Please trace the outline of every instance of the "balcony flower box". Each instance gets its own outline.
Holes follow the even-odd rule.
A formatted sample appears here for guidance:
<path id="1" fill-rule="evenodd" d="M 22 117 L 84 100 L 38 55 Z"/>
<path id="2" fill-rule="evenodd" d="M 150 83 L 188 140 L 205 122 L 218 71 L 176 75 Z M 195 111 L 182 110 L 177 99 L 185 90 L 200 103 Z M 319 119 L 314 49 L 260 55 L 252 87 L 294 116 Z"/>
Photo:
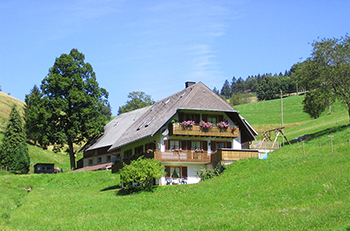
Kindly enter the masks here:
<path id="1" fill-rule="evenodd" d="M 228 128 L 230 124 L 228 122 L 222 121 L 216 124 L 216 125 L 220 130 L 221 131 L 226 131 Z"/>
<path id="2" fill-rule="evenodd" d="M 207 132 L 209 131 L 212 126 L 213 128 L 213 123 L 202 121 L 199 123 L 199 125 L 202 130 L 202 131 Z"/>
<path id="3" fill-rule="evenodd" d="M 191 128 L 195 125 L 195 121 L 189 120 L 188 121 L 184 121 L 179 124 L 181 125 L 183 129 L 190 128 Z"/>

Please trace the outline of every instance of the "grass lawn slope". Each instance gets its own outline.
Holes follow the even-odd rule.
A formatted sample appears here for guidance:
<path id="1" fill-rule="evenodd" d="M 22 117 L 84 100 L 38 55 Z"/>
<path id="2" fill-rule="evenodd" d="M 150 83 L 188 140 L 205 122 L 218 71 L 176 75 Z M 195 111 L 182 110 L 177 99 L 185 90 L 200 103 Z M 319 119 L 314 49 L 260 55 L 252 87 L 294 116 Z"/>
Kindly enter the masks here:
<path id="1" fill-rule="evenodd" d="M 12 108 L 13 104 L 17 105 L 17 108 L 20 109 L 24 106 L 25 103 L 15 98 L 0 91 L 0 133 L 1 131 L 3 132 L 5 128 L 4 125 L 5 125 L 7 121 Z M 23 114 L 23 110 L 21 110 L 22 116 Z"/>
<path id="2" fill-rule="evenodd" d="M 39 230 L 113 230 L 117 229 L 130 230 L 266 230 L 346 230 L 350 228 L 350 145 L 334 140 L 335 147 L 332 154 L 329 145 L 326 145 L 329 139 L 328 134 L 320 134 L 320 136 L 312 138 L 305 144 L 306 152 L 304 156 L 302 145 L 296 143 L 269 154 L 268 160 L 251 159 L 239 161 L 229 166 L 222 176 L 193 185 L 165 186 L 155 188 L 154 192 L 125 195 L 119 194 L 119 175 L 105 171 L 93 172 L 79 172 L 50 175 L 6 175 L 0 177 L 0 216 L 2 222 L 0 229 Z M 350 137 L 350 126 L 344 126 L 332 132 L 338 137 Z M 28 194 L 27 188 L 32 188 Z"/>
<path id="3" fill-rule="evenodd" d="M 321 131 L 328 128 L 345 125 L 349 123 L 349 116 L 346 108 L 337 102 L 332 105 L 332 112 L 330 115 L 328 109 L 321 114 L 320 118 L 316 119 L 311 118 L 309 115 L 302 110 L 303 106 L 302 102 L 304 98 L 304 95 L 295 96 L 295 95 L 283 98 L 283 108 L 285 133 L 288 139 L 291 140 L 296 137 L 306 134 L 310 134 Z M 235 106 L 235 107 L 245 119 L 258 131 L 260 136 L 258 139 L 262 139 L 262 131 L 268 130 L 281 127 L 282 116 L 281 115 L 281 99 L 277 99 L 273 100 L 265 101 Z M 275 135 L 271 133 L 272 136 Z"/>
<path id="4" fill-rule="evenodd" d="M 33 172 L 33 165 L 40 162 L 49 163 L 54 163 L 56 167 L 60 167 L 63 171 L 67 171 L 70 169 L 69 158 L 65 153 L 55 153 L 49 150 L 44 150 L 38 147 L 32 145 L 28 145 L 29 153 L 31 160 L 31 165 L 30 172 Z M 13 97 L 2 92 L 0 92 L 0 145 L 4 135 L 4 133 L 6 126 L 13 104 L 16 104 L 22 115 L 24 113 L 22 109 L 25 103 Z M 78 154 L 77 160 L 81 158 L 81 154 Z"/>
<path id="5" fill-rule="evenodd" d="M 289 115 L 285 120 L 287 137 L 294 137 L 307 134 L 311 136 L 303 143 L 294 143 L 269 154 L 268 160 L 260 160 L 254 158 L 235 162 L 220 176 L 210 180 L 191 185 L 179 185 L 155 187 L 153 192 L 145 192 L 123 195 L 120 190 L 120 179 L 118 174 L 112 174 L 108 171 L 88 172 L 69 172 L 53 175 L 38 174 L 20 175 L 0 175 L 0 230 L 212 230 L 350 230 L 350 128 L 346 110 L 336 103 L 331 114 L 324 113 L 317 121 L 300 112 L 302 97 L 294 96 L 284 99 L 285 110 Z M 239 110 L 252 125 L 261 129 L 278 127 L 278 101 L 266 101 L 242 106 Z M 271 117 L 264 115 L 271 112 Z"/>

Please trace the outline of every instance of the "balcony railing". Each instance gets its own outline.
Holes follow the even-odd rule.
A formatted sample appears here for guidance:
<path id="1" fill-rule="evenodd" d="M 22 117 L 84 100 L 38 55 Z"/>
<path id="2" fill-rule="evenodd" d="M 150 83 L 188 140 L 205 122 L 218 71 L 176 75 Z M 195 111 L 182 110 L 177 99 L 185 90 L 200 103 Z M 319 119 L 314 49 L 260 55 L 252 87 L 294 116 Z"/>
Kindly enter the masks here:
<path id="1" fill-rule="evenodd" d="M 155 151 L 154 153 L 144 154 L 145 158 L 154 158 L 162 162 L 184 162 L 203 163 L 207 163 L 223 161 L 236 161 L 241 159 L 254 158 L 258 158 L 258 150 L 244 149 L 233 149 L 223 148 L 211 154 L 205 151 L 201 152 L 188 151 L 174 152 L 170 150 L 166 150 L 165 152 Z M 117 172 L 125 165 L 122 163 L 130 164 L 132 160 L 136 160 L 139 156 L 134 156 L 129 159 L 125 159 L 118 161 L 116 161 L 112 167 L 112 173 Z"/>
<path id="2" fill-rule="evenodd" d="M 232 130 L 233 127 L 229 127 L 225 129 L 223 129 L 216 127 L 212 127 L 208 129 L 202 129 L 199 125 L 195 125 L 190 127 L 184 127 L 177 123 L 174 123 L 172 127 L 172 134 L 175 135 L 194 136 L 215 137 L 225 137 L 234 138 L 239 137 L 239 128 L 234 128 L 237 130 L 233 131 Z"/>
<path id="3" fill-rule="evenodd" d="M 224 149 L 219 149 L 219 150 L 211 155 L 211 160 L 212 162 L 225 161 L 236 161 L 242 159 L 254 158 L 258 158 L 259 154 L 259 152 L 258 150 L 246 149 L 232 149 L 222 148 Z"/>
<path id="4" fill-rule="evenodd" d="M 162 162 L 192 162 L 209 163 L 211 162 L 211 158 L 209 154 L 206 152 L 197 152 L 189 151 L 175 152 L 168 150 L 169 151 L 161 152 L 157 152 L 159 151 L 154 152 L 154 158 L 157 159 Z"/>

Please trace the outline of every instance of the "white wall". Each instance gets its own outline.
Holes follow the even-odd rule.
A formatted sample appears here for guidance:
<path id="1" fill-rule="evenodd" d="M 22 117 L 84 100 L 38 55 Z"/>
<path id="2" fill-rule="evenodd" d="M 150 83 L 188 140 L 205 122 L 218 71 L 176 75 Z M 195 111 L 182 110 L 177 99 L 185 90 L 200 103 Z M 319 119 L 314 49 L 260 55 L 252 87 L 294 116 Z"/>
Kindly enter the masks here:
<path id="1" fill-rule="evenodd" d="M 188 173 L 187 171 L 188 176 L 187 179 L 187 184 L 194 184 L 200 182 L 200 178 L 197 176 L 196 169 L 199 170 L 202 168 L 206 168 L 207 167 L 203 164 L 182 164 L 180 165 L 188 167 L 187 168 Z M 162 185 L 165 185 L 166 183 L 164 175 L 161 179 L 156 181 L 156 183 L 158 183 Z M 174 165 L 178 166 L 181 164 L 177 162 L 178 163 L 161 163 L 165 166 L 169 166 Z"/>

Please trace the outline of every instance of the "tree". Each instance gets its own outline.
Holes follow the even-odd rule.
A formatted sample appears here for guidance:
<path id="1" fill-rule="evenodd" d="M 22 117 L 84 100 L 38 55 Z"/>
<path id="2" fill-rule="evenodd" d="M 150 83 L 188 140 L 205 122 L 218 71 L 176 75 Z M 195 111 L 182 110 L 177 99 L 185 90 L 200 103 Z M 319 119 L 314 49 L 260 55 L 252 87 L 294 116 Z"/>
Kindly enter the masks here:
<path id="1" fill-rule="evenodd" d="M 329 39 L 323 39 L 312 43 L 313 49 L 311 57 L 306 60 L 302 66 L 299 77 L 301 82 L 310 90 L 316 89 L 320 92 L 325 93 L 325 97 L 329 96 L 329 91 L 337 99 L 344 104 L 347 108 L 349 116 L 349 123 L 350 121 L 350 38 L 347 34 L 345 37 Z"/>
<path id="2" fill-rule="evenodd" d="M 250 89 L 252 92 L 256 92 L 258 86 L 258 82 L 256 78 L 252 77 L 248 77 L 246 80 L 246 89 Z"/>
<path id="3" fill-rule="evenodd" d="M 224 97 L 227 99 L 231 97 L 231 90 L 230 85 L 228 80 L 226 78 L 226 81 L 225 81 L 221 90 L 220 95 L 226 96 Z"/>
<path id="4" fill-rule="evenodd" d="M 108 101 L 106 105 L 103 105 L 101 113 L 106 116 L 106 120 L 108 123 L 111 119 L 112 112 L 111 111 L 111 107 L 109 102 Z"/>
<path id="5" fill-rule="evenodd" d="M 9 116 L 9 120 L 8 123 L 3 140 L 0 153 L 0 163 L 1 167 L 7 167 L 10 171 L 23 174 L 28 173 L 29 170 L 30 160 L 26 143 L 26 136 L 22 124 L 22 120 L 18 111 L 15 105 L 14 105 Z"/>
<path id="6" fill-rule="evenodd" d="M 329 102 L 323 97 L 322 93 L 316 90 L 312 90 L 314 91 L 307 92 L 303 101 L 303 111 L 307 113 L 312 117 L 315 119 L 317 119 L 326 108 L 327 107 Z"/>
<path id="7" fill-rule="evenodd" d="M 54 65 L 49 71 L 48 75 L 43 80 L 41 86 L 42 95 L 41 100 L 41 104 L 48 113 L 44 121 L 37 121 L 40 125 L 45 126 L 45 136 L 47 136 L 47 143 L 54 145 L 54 151 L 60 151 L 65 145 L 69 145 L 66 151 L 70 157 L 71 170 L 75 168 L 75 153 L 73 145 L 78 144 L 102 132 L 106 120 L 105 116 L 101 113 L 106 101 L 108 94 L 106 90 L 99 87 L 92 67 L 89 63 L 84 62 L 85 56 L 76 49 L 72 49 L 69 54 L 63 54 L 58 58 L 56 58 Z"/>
<path id="8" fill-rule="evenodd" d="M 44 105 L 45 101 L 42 100 L 42 94 L 39 88 L 35 85 L 29 94 L 25 96 L 25 104 L 24 108 L 25 122 L 25 126 L 24 126 L 27 137 L 27 139 L 33 141 L 35 146 L 37 142 L 43 147 L 46 148 L 48 141 L 47 132 L 46 130 L 48 126 L 47 119 L 50 115 L 48 113 L 46 105 Z"/>
<path id="9" fill-rule="evenodd" d="M 159 161 L 153 158 L 151 159 L 146 159 L 140 156 L 138 159 L 131 162 L 129 166 L 124 163 L 124 167 L 120 170 L 120 174 L 121 180 L 124 184 L 126 188 L 129 188 L 132 183 L 137 183 L 146 190 L 150 191 L 153 184 L 153 179 L 159 179 L 163 175 L 165 167 L 161 165 Z"/>
<path id="10" fill-rule="evenodd" d="M 145 92 L 141 91 L 134 91 L 130 93 L 129 93 L 128 97 L 129 99 L 124 106 L 120 107 L 119 106 L 118 115 L 119 115 L 126 112 L 132 111 L 136 109 L 141 108 L 154 104 L 155 102 L 152 100 L 150 95 L 145 94 Z"/>
<path id="11" fill-rule="evenodd" d="M 233 76 L 231 83 L 231 94 L 237 94 L 238 92 L 238 90 L 236 88 L 238 87 L 236 85 L 237 81 L 235 76 Z"/>

